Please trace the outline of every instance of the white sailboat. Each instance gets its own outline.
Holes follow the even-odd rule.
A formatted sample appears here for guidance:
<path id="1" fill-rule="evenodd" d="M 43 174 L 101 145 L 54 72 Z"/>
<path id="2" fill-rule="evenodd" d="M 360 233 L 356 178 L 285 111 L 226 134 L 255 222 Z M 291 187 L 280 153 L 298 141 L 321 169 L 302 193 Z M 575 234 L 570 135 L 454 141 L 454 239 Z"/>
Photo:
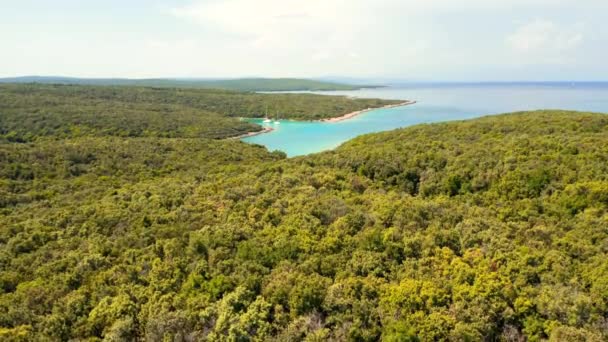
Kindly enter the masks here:
<path id="1" fill-rule="evenodd" d="M 274 122 L 274 124 L 278 124 L 276 125 L 280 124 L 278 111 L 276 117 L 276 118 Z"/>
<path id="2" fill-rule="evenodd" d="M 268 116 L 268 109 L 266 106 L 265 119 L 264 118 L 263 123 L 271 123 L 272 121 Z"/>

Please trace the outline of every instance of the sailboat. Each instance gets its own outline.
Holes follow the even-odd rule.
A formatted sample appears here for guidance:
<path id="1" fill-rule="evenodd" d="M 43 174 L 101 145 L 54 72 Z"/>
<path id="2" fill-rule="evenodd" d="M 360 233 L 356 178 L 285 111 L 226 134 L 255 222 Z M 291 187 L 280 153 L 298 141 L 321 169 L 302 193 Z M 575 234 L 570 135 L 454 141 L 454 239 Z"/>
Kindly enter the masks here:
<path id="1" fill-rule="evenodd" d="M 280 124 L 278 111 L 276 117 L 276 118 L 274 122 L 274 124 Z"/>
<path id="2" fill-rule="evenodd" d="M 272 121 L 268 116 L 268 107 L 266 107 L 265 120 L 264 118 L 263 123 L 271 123 Z"/>

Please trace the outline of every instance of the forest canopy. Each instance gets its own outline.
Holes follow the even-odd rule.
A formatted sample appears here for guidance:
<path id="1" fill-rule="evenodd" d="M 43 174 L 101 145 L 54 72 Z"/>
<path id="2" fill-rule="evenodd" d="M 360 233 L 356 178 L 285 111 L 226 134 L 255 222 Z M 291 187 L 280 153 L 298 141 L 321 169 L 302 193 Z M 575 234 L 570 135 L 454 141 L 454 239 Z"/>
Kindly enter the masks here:
<path id="1" fill-rule="evenodd" d="M 59 138 L 94 136 L 208 138 L 216 139 L 241 135 L 247 132 L 259 131 L 262 127 L 237 119 L 241 117 L 262 117 L 267 115 L 284 119 L 315 120 L 340 116 L 354 111 L 398 103 L 402 101 L 371 99 L 352 99 L 347 97 L 306 94 L 266 94 L 198 89 L 56 85 L 26 84 L 0 85 L 0 139 L 18 142 L 32 141 L 41 136 Z"/>
<path id="2" fill-rule="evenodd" d="M 5 140 L 0 143 L 0 340 L 16 340 L 285 341 L 416 341 L 463 340 L 532 341 L 605 341 L 608 335 L 608 115 L 554 111 L 516 113 L 459 122 L 423 125 L 359 137 L 332 151 L 290 159 L 261 147 L 232 140 L 214 140 L 204 133 L 186 134 L 179 127 L 199 126 L 198 110 L 207 110 L 230 131 L 248 128 L 211 108 L 241 108 L 229 100 L 233 95 L 254 103 L 275 97 L 252 94 L 158 92 L 150 89 L 83 88 L 2 86 L 0 112 Z M 139 106 L 160 106 L 187 124 L 166 131 L 162 116 L 137 114 Z M 101 112 L 119 105 L 134 111 L 132 117 L 80 114 Z M 161 134 L 114 134 L 116 129 L 141 125 Z M 82 125 L 81 134 L 65 133 L 64 125 Z M 317 108 L 326 108 L 322 98 L 309 97 Z M 56 114 L 45 120 L 39 113 L 45 110 Z M 15 131 L 20 142 L 5 137 Z M 197 109 L 193 115 L 181 106 Z"/>

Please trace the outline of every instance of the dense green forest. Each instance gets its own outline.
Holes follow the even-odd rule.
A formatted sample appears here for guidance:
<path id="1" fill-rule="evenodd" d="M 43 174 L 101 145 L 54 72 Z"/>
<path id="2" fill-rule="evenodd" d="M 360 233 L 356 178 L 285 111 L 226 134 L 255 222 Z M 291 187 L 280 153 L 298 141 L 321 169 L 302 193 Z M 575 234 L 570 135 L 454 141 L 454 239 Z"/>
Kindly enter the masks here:
<path id="1" fill-rule="evenodd" d="M 0 139 L 19 142 L 30 141 L 46 136 L 62 138 L 88 136 L 223 138 L 261 130 L 260 126 L 241 121 L 236 117 L 261 117 L 268 113 L 275 116 L 279 113 L 282 119 L 314 120 L 338 116 L 370 107 L 378 107 L 399 102 L 375 99 L 353 99 L 342 97 L 307 94 L 261 94 L 215 90 L 93 86 L 41 85 L 0 85 Z"/>
<path id="2" fill-rule="evenodd" d="M 180 90 L 169 92 L 139 88 L 124 91 L 108 88 L 2 86 L 0 91 L 0 125 L 5 140 L 0 143 L 0 341 L 102 340 L 193 341 L 443 341 L 605 341 L 608 337 L 608 115 L 553 111 L 508 114 L 467 121 L 418 126 L 359 137 L 332 151 L 287 160 L 284 154 L 234 140 L 214 140 L 214 134 L 188 133 L 211 115 L 221 119 L 226 130 L 246 130 L 243 123 L 226 117 L 226 109 L 253 95 L 252 103 L 276 98 L 259 95 Z M 117 134 L 119 127 L 137 128 L 140 124 L 153 133 Z M 155 115 L 152 109 L 159 106 L 166 109 Z M 314 101 L 345 101 L 313 97 Z M 174 120 L 185 122 L 168 129 Z"/>
<path id="3" fill-rule="evenodd" d="M 61 77 L 49 77 L 27 76 L 26 77 L 4 78 L 0 78 L 0 83 L 29 83 L 52 84 L 77 85 L 129 86 L 156 87 L 181 88 L 206 88 L 221 89 L 239 91 L 317 91 L 340 90 L 356 90 L 364 88 L 374 88 L 379 86 L 369 85 L 353 85 L 331 82 L 306 79 L 286 78 L 254 78 L 232 79 L 216 80 L 194 79 L 96 79 Z"/>

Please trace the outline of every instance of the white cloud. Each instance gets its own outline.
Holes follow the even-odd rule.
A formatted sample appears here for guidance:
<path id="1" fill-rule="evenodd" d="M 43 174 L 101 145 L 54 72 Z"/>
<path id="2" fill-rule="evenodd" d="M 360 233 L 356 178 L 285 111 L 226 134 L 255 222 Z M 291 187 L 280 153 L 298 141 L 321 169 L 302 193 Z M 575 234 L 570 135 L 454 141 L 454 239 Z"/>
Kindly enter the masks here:
<path id="1" fill-rule="evenodd" d="M 585 4 L 584 10 L 600 13 L 599 9 L 608 7 L 608 1 L 602 0 L 337 0 L 195 0 L 188 5 L 174 8 L 170 12 L 174 17 L 200 25 L 207 31 L 227 37 L 213 48 L 220 51 L 229 47 L 247 59 L 239 64 L 247 66 L 256 73 L 273 75 L 378 74 L 422 75 L 447 71 L 466 75 L 466 70 L 494 65 L 513 66 L 547 63 L 564 64 L 570 52 L 581 45 L 585 36 L 580 26 L 565 27 L 558 21 L 536 20 L 517 28 L 505 39 L 516 14 L 524 18 L 532 18 L 539 13 L 575 13 Z M 228 37 L 239 37 L 234 41 Z"/>
<path id="2" fill-rule="evenodd" d="M 347 14 L 355 10 L 365 11 L 364 14 L 372 14 L 379 12 L 400 9 L 404 16 L 410 13 L 427 10 L 442 11 L 481 11 L 541 7 L 546 10 L 568 6 L 578 6 L 608 8 L 608 2 L 604 0 L 461 0 L 311 0 L 304 1 L 278 0 L 195 0 L 188 5 L 173 8 L 169 11 L 175 16 L 193 19 L 203 22 L 219 23 L 234 28 L 242 28 L 253 22 L 258 24 L 254 27 L 247 27 L 253 29 L 265 26 L 270 23 L 275 23 L 283 19 L 292 20 L 318 18 L 324 17 L 340 20 Z"/>
<path id="3" fill-rule="evenodd" d="M 506 41 L 510 48 L 518 55 L 529 59 L 529 64 L 538 63 L 562 63 L 567 61 L 567 57 L 578 48 L 582 44 L 584 39 L 583 26 L 579 24 L 570 26 L 559 26 L 555 23 L 548 20 L 537 19 L 520 27 L 514 32 L 506 37 Z"/>
<path id="4" fill-rule="evenodd" d="M 175 16 L 192 20 L 207 26 L 212 26 L 218 29 L 249 35 L 255 35 L 282 32 L 281 27 L 288 30 L 296 27 L 327 20 L 335 14 L 339 6 L 348 4 L 345 0 L 333 1 L 313 0 L 298 2 L 275 0 L 261 0 L 257 1 L 241 0 L 227 0 L 223 1 L 199 1 L 183 7 L 174 8 L 170 11 Z"/>
<path id="5" fill-rule="evenodd" d="M 311 77 L 334 75 L 451 79 L 518 77 L 542 79 L 545 75 L 572 74 L 608 78 L 605 61 L 608 32 L 605 22 L 608 0 L 162 0 L 157 7 L 137 1 L 132 5 L 138 16 L 113 17 L 120 11 L 112 5 L 107 13 L 83 7 L 71 12 L 60 2 L 52 6 L 53 14 L 44 13 L 45 20 L 30 20 L 24 28 L 23 23 L 31 12 L 28 5 L 15 5 L 0 13 L 0 37 L 4 48 L 0 58 L 0 73 L 93 75 L 100 76 L 118 75 L 147 77 L 176 76 L 236 77 L 240 76 Z M 110 28 L 106 27 L 109 20 L 115 24 Z M 78 23 L 79 30 L 74 30 L 74 22 Z M 530 75 L 530 70 L 540 76 Z"/>
<path id="6" fill-rule="evenodd" d="M 370 6 L 360 1 L 352 2 L 348 0 L 314 0 L 302 1 L 266 0 L 253 1 L 243 0 L 228 0 L 224 1 L 197 1 L 185 7 L 175 8 L 170 11 L 171 15 L 199 24 L 207 30 L 214 31 L 227 37 L 239 37 L 238 41 L 224 40 L 218 48 L 224 48 L 229 45 L 241 50 L 248 59 L 245 63 L 256 63 L 259 73 L 279 73 L 312 72 L 323 63 L 334 65 L 341 72 L 348 72 L 358 64 L 359 55 L 355 53 L 358 44 L 373 46 L 361 31 L 378 29 L 372 27 L 368 28 L 369 20 L 366 15 L 370 12 L 364 9 Z M 298 64 L 298 69 L 288 66 Z"/>

